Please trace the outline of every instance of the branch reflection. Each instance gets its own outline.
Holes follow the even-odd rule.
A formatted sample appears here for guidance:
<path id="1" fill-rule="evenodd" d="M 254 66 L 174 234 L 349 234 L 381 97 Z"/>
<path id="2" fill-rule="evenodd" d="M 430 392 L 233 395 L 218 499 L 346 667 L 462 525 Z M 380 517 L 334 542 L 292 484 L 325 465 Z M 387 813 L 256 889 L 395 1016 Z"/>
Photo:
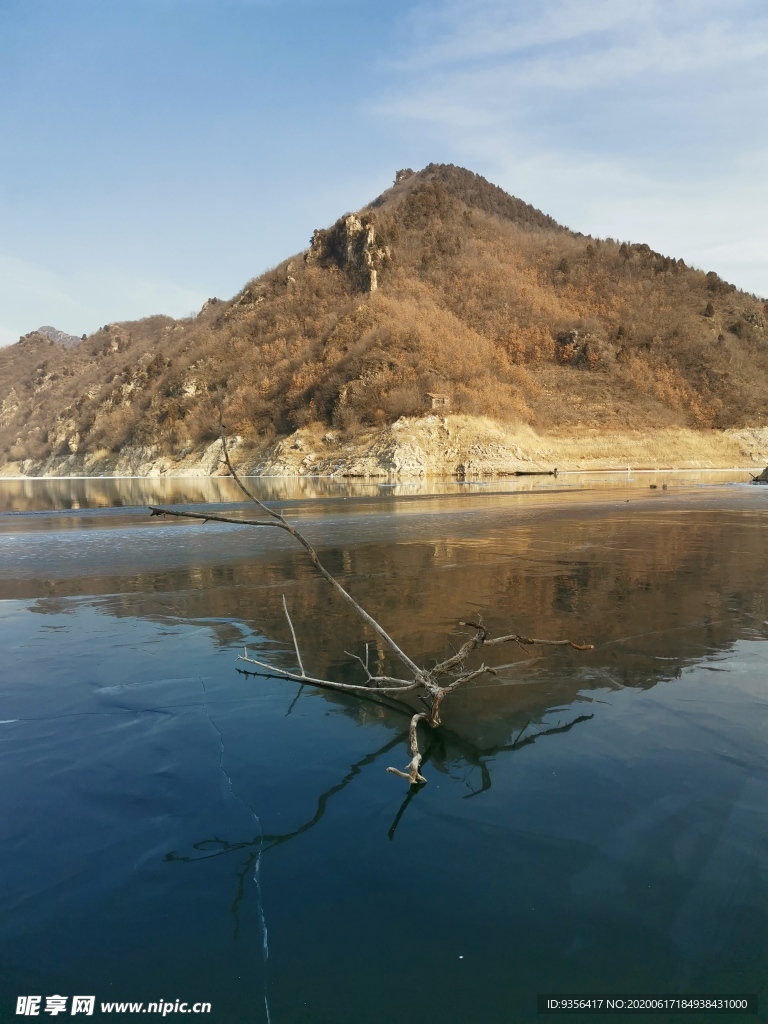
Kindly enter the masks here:
<path id="1" fill-rule="evenodd" d="M 230 841 L 215 835 L 193 844 L 191 854 L 168 851 L 163 858 L 165 862 L 190 863 L 248 851 L 245 858 L 236 870 L 237 886 L 230 909 L 234 919 L 234 933 L 236 938 L 240 927 L 239 914 L 245 894 L 246 879 L 252 874 L 259 859 L 263 854 L 308 832 L 323 819 L 331 799 L 348 787 L 354 779 L 407 738 L 406 728 L 380 748 L 353 763 L 342 779 L 319 795 L 313 815 L 295 829 L 281 833 L 265 833 L 246 840 Z M 441 774 L 465 785 L 472 790 L 463 799 L 478 796 L 492 788 L 492 777 L 488 761 L 503 753 L 516 752 L 545 737 L 566 733 L 576 726 L 593 718 L 593 714 L 583 714 L 565 722 L 527 734 L 532 722 L 526 721 L 512 743 L 482 748 L 444 725 L 428 734 L 424 755 L 424 763 L 430 763 Z M 393 841 L 399 825 L 411 803 L 426 787 L 411 785 L 387 833 L 389 840 Z M 471 789 L 467 780 L 476 769 L 480 772 L 480 788 Z M 469 770 L 458 780 L 451 770 L 458 763 Z M 390 709 L 410 716 L 412 710 L 403 703 L 403 707 Z"/>

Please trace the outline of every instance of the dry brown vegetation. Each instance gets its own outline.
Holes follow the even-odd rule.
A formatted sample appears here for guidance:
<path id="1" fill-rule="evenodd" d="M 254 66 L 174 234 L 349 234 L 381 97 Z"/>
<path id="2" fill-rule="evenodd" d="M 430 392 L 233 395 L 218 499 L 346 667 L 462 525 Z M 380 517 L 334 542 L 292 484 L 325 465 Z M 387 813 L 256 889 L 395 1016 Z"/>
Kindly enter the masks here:
<path id="1" fill-rule="evenodd" d="M 768 396 L 768 305 L 718 278 L 638 245 L 577 235 L 472 173 L 452 166 L 434 165 L 402 179 L 362 213 L 373 230 L 378 253 L 378 290 L 369 293 L 358 262 L 362 250 L 331 246 L 332 258 L 307 261 L 299 255 L 249 283 L 233 300 L 208 302 L 199 315 L 178 322 L 164 316 L 106 326 L 70 350 L 35 334 L 0 352 L 0 452 L 3 461 L 149 445 L 171 454 L 214 439 L 218 428 L 217 395 L 225 395 L 228 429 L 255 441 L 316 421 L 346 431 L 426 411 L 426 392 L 448 392 L 453 410 L 530 423 L 539 429 L 638 428 L 649 426 L 735 427 L 762 422 Z M 334 241 L 333 229 L 318 234 Z"/>

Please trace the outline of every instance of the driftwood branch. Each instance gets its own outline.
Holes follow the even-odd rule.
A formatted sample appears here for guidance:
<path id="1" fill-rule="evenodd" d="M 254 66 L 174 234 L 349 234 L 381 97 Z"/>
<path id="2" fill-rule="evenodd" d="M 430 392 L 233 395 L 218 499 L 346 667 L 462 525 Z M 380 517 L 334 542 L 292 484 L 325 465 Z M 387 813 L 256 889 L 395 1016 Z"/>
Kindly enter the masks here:
<path id="1" fill-rule="evenodd" d="M 238 660 L 257 666 L 266 674 L 368 699 L 379 694 L 391 700 L 394 694 L 414 693 L 426 709 L 412 714 L 409 730 L 410 761 L 404 771 L 388 766 L 387 771 L 405 779 L 412 785 L 421 785 L 427 781 L 420 771 L 423 760 L 419 745 L 418 727 L 421 723 L 433 729 L 441 725 L 440 711 L 445 698 L 461 686 L 484 674 L 497 674 L 494 669 L 484 664 L 474 669 L 467 669 L 466 662 L 470 655 L 484 648 L 513 642 L 522 647 L 532 646 L 569 647 L 581 651 L 593 649 L 593 645 L 565 639 L 555 640 L 533 638 L 514 633 L 492 638 L 488 629 L 480 622 L 462 622 L 474 631 L 452 655 L 428 669 L 419 667 L 401 648 L 386 631 L 342 586 L 322 564 L 315 549 L 299 530 L 278 511 L 269 507 L 254 495 L 243 482 L 231 463 L 223 422 L 221 426 L 222 461 L 241 490 L 269 518 L 254 520 L 204 513 L 187 512 L 150 505 L 151 516 L 170 516 L 208 522 L 220 522 L 237 525 L 280 529 L 292 536 L 306 551 L 314 567 L 386 645 L 392 654 L 409 671 L 409 678 L 370 673 L 368 643 L 365 648 L 365 658 L 345 652 L 362 667 L 365 679 L 361 684 L 346 683 L 310 676 L 305 670 L 297 637 L 284 595 L 282 599 L 299 671 L 291 671 L 250 656 L 246 648 Z M 409 706 L 398 701 L 401 710 Z"/>
<path id="2" fill-rule="evenodd" d="M 366 684 L 356 685 L 318 678 L 308 675 L 302 670 L 301 674 L 290 671 L 249 656 L 245 647 L 243 655 L 238 656 L 237 660 L 246 662 L 257 666 L 265 670 L 270 674 L 303 683 L 311 683 L 322 688 L 331 689 L 353 693 L 360 692 L 369 692 L 373 689 L 379 693 L 400 693 L 415 689 L 420 684 L 416 681 L 399 680 L 394 677 L 372 677 L 372 682 L 374 686 Z M 391 682 L 396 684 L 392 686 L 378 686 L 378 682 Z"/>
<path id="3" fill-rule="evenodd" d="M 155 506 L 149 506 L 152 515 L 165 515 L 209 521 L 225 522 L 238 525 L 279 528 L 288 533 L 305 548 L 314 566 L 339 594 L 381 638 L 399 660 L 412 672 L 415 679 L 421 677 L 421 670 L 400 648 L 384 629 L 342 586 L 321 563 L 315 550 L 309 542 L 297 529 L 287 522 L 281 513 L 271 508 L 254 496 L 242 481 L 231 461 L 222 424 L 221 429 L 221 437 L 223 452 L 223 460 L 239 487 L 250 500 L 271 517 L 271 521 L 257 520 L 247 520 L 202 513 L 183 512 Z"/>
<path id="4" fill-rule="evenodd" d="M 386 771 L 403 778 L 413 785 L 426 783 L 426 779 L 419 771 L 422 761 L 422 756 L 419 748 L 417 727 L 420 721 L 429 722 L 430 716 L 426 713 L 421 712 L 414 715 L 409 728 L 409 745 L 412 758 L 405 772 L 389 766 Z"/>

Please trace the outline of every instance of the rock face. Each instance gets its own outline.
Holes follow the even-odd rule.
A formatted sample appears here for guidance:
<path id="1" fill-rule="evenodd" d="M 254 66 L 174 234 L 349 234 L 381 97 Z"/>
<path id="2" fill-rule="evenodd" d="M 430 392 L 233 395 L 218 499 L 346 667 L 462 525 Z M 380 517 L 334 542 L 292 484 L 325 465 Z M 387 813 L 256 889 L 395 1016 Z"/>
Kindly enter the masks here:
<path id="1" fill-rule="evenodd" d="M 19 398 L 15 389 L 11 389 L 10 393 L 5 397 L 0 405 L 0 425 L 4 426 L 11 422 L 19 406 Z"/>
<path id="2" fill-rule="evenodd" d="M 510 475 L 520 471 L 587 470 L 665 467 L 711 468 L 766 463 L 768 456 L 744 458 L 746 435 L 768 439 L 768 428 L 756 428 L 739 432 L 697 432 L 682 428 L 611 434 L 541 435 L 525 424 L 507 424 L 481 417 L 428 415 L 421 417 L 403 417 L 389 427 L 371 428 L 350 438 L 315 423 L 261 449 L 250 447 L 239 434 L 227 438 L 230 452 L 239 471 L 254 476 L 325 477 L 396 480 L 415 480 L 432 476 L 453 477 L 466 481 Z M 79 434 L 63 435 L 70 453 L 8 463 L 0 469 L 0 477 L 77 476 L 205 477 L 223 474 L 220 441 L 181 450 L 171 457 L 154 445 L 125 445 L 120 452 L 81 452 Z M 768 484 L 768 469 L 760 475 L 759 482 Z"/>
<path id="3" fill-rule="evenodd" d="M 61 345 L 66 348 L 71 348 L 80 343 L 81 337 L 74 336 L 61 331 L 51 326 L 47 325 L 39 328 L 35 331 L 30 333 L 34 335 L 41 335 L 56 343 Z"/>
<path id="4" fill-rule="evenodd" d="M 252 470 L 260 475 L 291 476 L 310 474 L 328 475 L 352 478 L 417 478 L 433 475 L 455 476 L 461 479 L 477 476 L 503 475 L 520 469 L 549 468 L 551 452 L 529 428 L 508 429 L 485 418 L 461 416 L 442 417 L 426 416 L 419 418 L 403 417 L 390 427 L 369 431 L 341 447 L 332 432 L 321 436 L 311 428 L 303 428 L 271 448 Z"/>
<path id="5" fill-rule="evenodd" d="M 749 463 L 756 464 L 768 462 L 768 427 L 754 427 L 725 431 L 726 435 L 738 443 L 740 453 Z"/>
<path id="6" fill-rule="evenodd" d="M 766 326 L 766 321 L 764 316 L 758 311 L 749 311 L 742 313 L 743 320 L 762 331 Z"/>
<path id="7" fill-rule="evenodd" d="M 104 451 L 79 455 L 76 450 L 78 439 L 76 434 L 68 443 L 71 454 L 66 456 L 52 456 L 44 460 L 27 459 L 3 468 L 0 476 L 47 477 L 91 476 L 96 477 L 141 477 L 154 478 L 168 476 L 208 477 L 228 474 L 221 461 L 221 446 L 218 440 L 196 450 L 189 450 L 174 457 L 161 454 L 157 445 L 127 445 L 118 453 Z M 244 440 L 236 435 L 227 439 L 229 451 L 236 460 Z"/>
<path id="8" fill-rule="evenodd" d="M 389 247 L 378 244 L 373 216 L 366 214 L 351 214 L 341 218 L 330 229 L 319 229 L 314 232 L 310 247 L 305 258 L 308 265 L 318 265 L 324 267 L 334 264 L 349 274 L 362 291 L 372 292 L 377 290 L 379 273 L 391 258 Z"/>

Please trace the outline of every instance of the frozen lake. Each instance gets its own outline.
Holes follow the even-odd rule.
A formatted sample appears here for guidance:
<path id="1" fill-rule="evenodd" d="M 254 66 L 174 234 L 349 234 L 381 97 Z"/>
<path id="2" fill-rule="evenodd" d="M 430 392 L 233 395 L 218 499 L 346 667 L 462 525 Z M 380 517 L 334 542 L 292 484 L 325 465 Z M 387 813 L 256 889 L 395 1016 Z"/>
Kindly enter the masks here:
<path id="1" fill-rule="evenodd" d="M 426 786 L 414 793 L 384 768 L 406 765 L 408 716 L 400 710 L 238 671 L 241 649 L 294 666 L 281 595 L 291 610 L 308 672 L 359 682 L 345 649 L 360 655 L 371 637 L 287 540 L 243 527 L 150 519 L 140 501 L 225 502 L 227 514 L 252 515 L 229 481 L 0 481 L 0 700 L 2 936 L 1 1020 L 14 1019 L 17 996 L 93 994 L 98 1021 L 101 1001 L 208 1001 L 211 1024 L 278 1024 L 535 1022 L 537 993 L 758 993 L 765 1009 L 768 956 L 768 607 L 768 488 L 746 486 L 747 474 L 659 474 L 388 487 L 360 482 L 258 482 L 317 545 L 324 563 L 419 663 L 445 657 L 462 639 L 461 621 L 481 616 L 490 630 L 594 642 L 594 651 L 494 648 L 498 673 L 460 689 L 445 703 L 444 726 L 427 739 Z"/>

